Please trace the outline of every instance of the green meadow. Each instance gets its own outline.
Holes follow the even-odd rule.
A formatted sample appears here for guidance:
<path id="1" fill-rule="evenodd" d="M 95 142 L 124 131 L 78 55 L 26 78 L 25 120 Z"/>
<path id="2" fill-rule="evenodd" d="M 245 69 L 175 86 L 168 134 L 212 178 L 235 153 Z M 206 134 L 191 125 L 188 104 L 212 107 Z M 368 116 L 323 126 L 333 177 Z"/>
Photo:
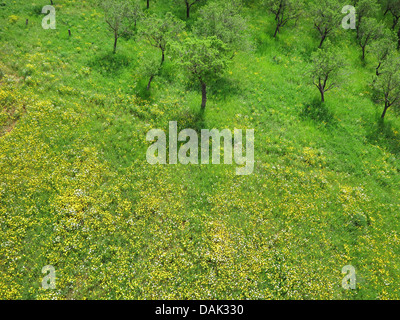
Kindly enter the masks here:
<path id="1" fill-rule="evenodd" d="M 145 59 L 160 56 L 160 51 L 148 44 L 140 35 L 141 20 L 132 32 L 122 35 L 113 55 L 113 36 L 104 20 L 104 13 L 94 0 L 55 0 L 56 29 L 43 29 L 41 9 L 50 1 L 0 0 L 0 299 L 400 299 L 400 118 L 395 108 L 390 108 L 384 120 L 380 118 L 384 105 L 376 99 L 372 84 L 377 62 L 374 54 L 368 53 L 363 63 L 354 30 L 346 30 L 338 26 L 328 38 L 345 58 L 345 74 L 339 86 L 327 92 L 323 103 L 307 71 L 320 41 L 311 16 L 305 14 L 296 22 L 290 21 L 274 39 L 275 17 L 258 1 L 245 1 L 240 13 L 247 21 L 250 50 L 236 52 L 223 76 L 209 84 L 207 107 L 201 111 L 201 89 L 198 83 L 192 83 L 177 63 L 172 50 L 167 50 L 163 67 L 147 91 L 148 77 L 142 71 Z M 146 161 L 146 134 L 152 129 L 168 130 L 169 121 L 178 121 L 178 129 L 255 129 L 255 166 L 252 175 L 236 175 L 237 164 L 151 165 Z M 150 9 L 142 9 L 161 16 L 169 11 L 186 23 L 182 37 L 190 34 L 204 4 L 193 5 L 190 18 L 186 18 L 185 7 L 168 0 L 150 1 Z M 56 289 L 42 289 L 42 267 L 52 264 L 56 271 Z M 357 280 L 356 290 L 344 290 L 342 268 L 347 265 L 355 266 Z M 390 26 L 390 17 L 381 17 Z"/>

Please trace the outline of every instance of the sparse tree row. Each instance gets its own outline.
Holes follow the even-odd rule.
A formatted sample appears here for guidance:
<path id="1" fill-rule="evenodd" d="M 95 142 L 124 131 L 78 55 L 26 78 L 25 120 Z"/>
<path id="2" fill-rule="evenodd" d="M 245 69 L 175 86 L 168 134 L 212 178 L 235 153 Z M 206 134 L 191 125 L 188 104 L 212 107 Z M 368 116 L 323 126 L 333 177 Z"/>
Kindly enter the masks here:
<path id="1" fill-rule="evenodd" d="M 191 31 L 187 30 L 186 23 L 169 12 L 162 17 L 143 11 L 150 8 L 150 0 L 131 0 L 127 1 L 113 0 L 104 0 L 99 2 L 105 13 L 105 20 L 114 36 L 113 53 L 117 51 L 118 38 L 129 30 L 136 30 L 138 20 L 140 24 L 138 35 L 150 45 L 159 50 L 160 55 L 159 62 L 156 57 L 145 59 L 142 64 L 143 74 L 148 77 L 147 91 L 151 89 L 151 84 L 161 71 L 168 51 L 172 60 L 185 71 L 189 79 L 198 83 L 202 93 L 201 109 L 206 107 L 208 87 L 225 74 L 225 71 L 237 52 L 251 49 L 252 45 L 249 41 L 247 21 L 242 16 L 242 0 L 222 1 L 192 0 L 173 0 L 178 8 L 186 8 L 185 17 L 189 20 L 192 7 L 197 6 L 197 20 L 191 23 Z M 377 0 L 352 0 L 357 13 L 354 18 L 355 30 L 347 30 L 354 39 L 354 45 L 360 47 L 360 59 L 367 65 L 366 56 L 371 55 L 376 58 L 375 77 L 372 84 L 384 104 L 383 119 L 389 107 L 400 107 L 400 67 L 398 50 L 400 46 L 400 0 L 387 0 L 378 2 Z M 274 18 L 274 25 L 270 35 L 277 39 L 282 30 L 290 24 L 296 28 L 301 18 L 311 22 L 319 45 L 311 56 L 311 65 L 308 71 L 311 76 L 312 82 L 318 89 L 321 97 L 321 102 L 325 102 L 325 93 L 340 84 L 345 73 L 345 61 L 340 52 L 332 43 L 342 28 L 343 19 L 342 4 L 339 0 L 323 0 L 308 2 L 301 0 L 259 0 L 260 8 L 265 8 Z"/>
<path id="2" fill-rule="evenodd" d="M 202 94 L 202 109 L 206 108 L 207 96 L 207 88 L 215 81 L 222 76 L 237 51 L 250 49 L 251 45 L 248 41 L 246 20 L 240 15 L 241 1 L 233 1 L 226 3 L 218 3 L 212 2 L 199 10 L 199 16 L 193 26 L 192 35 L 183 37 L 186 25 L 184 21 L 179 19 L 169 12 L 162 17 L 152 14 L 145 14 L 141 9 L 140 0 L 121 1 L 117 0 L 107 0 L 99 2 L 105 13 L 105 20 L 114 36 L 113 52 L 116 53 L 119 37 L 140 20 L 140 27 L 138 35 L 150 45 L 155 48 L 159 49 L 160 55 L 159 62 L 154 58 L 145 59 L 141 66 L 142 72 L 148 79 L 147 90 L 151 90 L 151 84 L 161 71 L 166 58 L 166 52 L 169 51 L 178 66 L 184 69 L 189 79 L 199 84 Z M 177 4 L 184 3 L 187 9 L 186 17 L 190 18 L 190 9 L 197 3 L 206 3 L 206 0 L 175 0 Z"/>
<path id="3" fill-rule="evenodd" d="M 391 107 L 400 107 L 400 71 L 399 54 L 396 48 L 400 50 L 400 0 L 387 0 L 379 2 L 375 0 L 354 0 L 353 4 L 356 10 L 356 33 L 353 40 L 360 48 L 362 61 L 365 63 L 367 53 L 373 54 L 378 62 L 372 85 L 384 104 L 384 108 L 381 118 L 385 117 L 387 110 Z M 272 37 L 277 36 L 284 25 L 293 20 L 297 26 L 297 20 L 302 16 L 309 16 L 319 37 L 318 50 L 311 55 L 312 64 L 308 71 L 314 84 L 318 89 L 321 97 L 321 102 L 325 102 L 325 93 L 331 89 L 338 86 L 344 80 L 345 70 L 345 61 L 340 52 L 334 48 L 329 38 L 339 30 L 343 17 L 341 10 L 342 3 L 336 0 L 324 0 L 312 2 L 307 7 L 302 1 L 282 0 L 264 0 L 266 7 L 275 17 L 275 30 Z M 391 16 L 391 22 L 389 26 L 380 17 Z"/>
<path id="4" fill-rule="evenodd" d="M 352 2 L 356 9 L 356 33 L 354 37 L 356 44 L 361 48 L 361 58 L 365 65 L 367 65 L 366 58 L 367 53 L 372 54 L 377 61 L 375 72 L 375 76 L 372 82 L 373 88 L 384 105 L 384 109 L 381 116 L 383 120 L 389 107 L 400 107 L 400 91 L 399 87 L 400 81 L 400 73 L 399 54 L 397 49 L 400 49 L 400 26 L 399 22 L 400 14 L 400 0 L 386 0 L 382 1 L 372 0 L 356 0 Z M 391 20 L 389 24 L 386 20 Z"/>

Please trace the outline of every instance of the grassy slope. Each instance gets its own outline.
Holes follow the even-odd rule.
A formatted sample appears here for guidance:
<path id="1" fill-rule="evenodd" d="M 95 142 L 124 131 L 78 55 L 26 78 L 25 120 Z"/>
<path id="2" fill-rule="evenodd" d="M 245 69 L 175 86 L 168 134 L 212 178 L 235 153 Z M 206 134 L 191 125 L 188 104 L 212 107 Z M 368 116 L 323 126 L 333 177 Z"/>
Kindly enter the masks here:
<path id="1" fill-rule="evenodd" d="M 200 94 L 198 88 L 189 86 L 169 58 L 162 76 L 155 79 L 150 97 L 142 90 L 146 83 L 137 72 L 141 59 L 156 52 L 139 39 L 121 39 L 117 55 L 111 55 L 112 41 L 100 12 L 94 8 L 93 1 L 59 0 L 57 6 L 57 30 L 42 30 L 40 10 L 47 2 L 28 3 L 14 2 L 0 8 L 0 67 L 5 74 L 0 89 L 2 105 L 19 110 L 15 129 L 0 138 L 0 298 L 7 298 L 251 298 L 327 298 L 352 299 L 399 298 L 399 181 L 400 121 L 389 110 L 384 128 L 377 122 L 382 107 L 372 103 L 369 84 L 374 71 L 374 61 L 369 55 L 367 65 L 363 66 L 349 32 L 342 31 L 333 41 L 342 48 L 352 73 L 342 87 L 328 93 L 326 107 L 315 110 L 315 102 L 318 92 L 303 78 L 311 53 L 318 43 L 309 20 L 283 29 L 278 41 L 272 40 L 273 18 L 251 4 L 245 11 L 256 47 L 255 52 L 238 54 L 224 79 L 212 87 L 206 112 L 199 115 Z M 180 128 L 254 128 L 256 133 L 255 172 L 250 176 L 235 176 L 235 166 L 151 166 L 146 163 L 146 134 L 150 128 L 166 128 L 171 120 L 177 120 Z M 358 290 L 347 292 L 341 288 L 341 268 L 348 263 L 356 267 L 358 279 Z M 56 267 L 58 288 L 52 292 L 40 289 L 42 267 L 48 263 Z M 180 15 L 185 12 L 159 2 L 157 12 L 171 10 Z M 11 14 L 19 18 L 14 23 Z"/>

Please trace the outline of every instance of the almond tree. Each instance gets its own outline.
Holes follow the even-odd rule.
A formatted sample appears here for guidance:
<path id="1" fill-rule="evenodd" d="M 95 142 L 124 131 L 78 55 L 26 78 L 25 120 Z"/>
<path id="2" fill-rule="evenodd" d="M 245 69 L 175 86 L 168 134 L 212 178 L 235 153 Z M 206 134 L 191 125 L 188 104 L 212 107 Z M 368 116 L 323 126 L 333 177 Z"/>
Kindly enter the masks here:
<path id="1" fill-rule="evenodd" d="M 227 45 L 227 47 L 232 53 L 232 58 L 235 52 L 241 50 L 247 50 L 251 48 L 250 42 L 248 39 L 248 28 L 246 20 L 240 15 L 240 4 L 233 2 L 228 2 L 226 3 L 212 3 L 204 7 L 200 10 L 199 17 L 194 24 L 193 31 L 196 36 L 206 38 L 211 36 L 215 36 Z"/>
<path id="2" fill-rule="evenodd" d="M 382 70 L 379 76 L 376 77 L 373 84 L 374 88 L 380 93 L 381 99 L 384 103 L 384 109 L 381 118 L 384 119 L 387 111 L 390 107 L 400 107 L 400 56 L 395 52 L 389 55 L 382 66 Z"/>
<path id="3" fill-rule="evenodd" d="M 312 54 L 312 65 L 309 71 L 314 84 L 318 89 L 320 93 L 321 97 L 321 102 L 325 102 L 325 93 L 333 88 L 338 86 L 340 82 L 340 77 L 342 69 L 344 66 L 344 61 L 343 57 L 339 53 L 337 49 L 336 51 L 328 41 L 328 45 L 323 49 L 319 49 Z"/>
<path id="4" fill-rule="evenodd" d="M 392 30 L 396 30 L 395 29 L 397 25 L 400 20 L 400 0 L 389 0 L 388 5 L 388 12 L 390 12 L 392 16 L 393 20 L 392 26 Z"/>
<path id="5" fill-rule="evenodd" d="M 386 29 L 382 37 L 371 45 L 371 50 L 377 59 L 378 63 L 376 69 L 376 76 L 380 76 L 380 68 L 384 62 L 391 53 L 395 51 L 396 48 L 395 43 L 395 35 L 388 30 Z"/>
<path id="6" fill-rule="evenodd" d="M 144 14 L 141 3 L 139 0 L 134 0 L 133 2 L 132 0 L 131 14 L 135 29 L 136 29 L 137 25 L 137 22 L 143 18 L 144 16 Z"/>
<path id="7" fill-rule="evenodd" d="M 222 76 L 224 73 L 230 60 L 227 54 L 226 45 L 219 39 L 215 36 L 205 38 L 190 37 L 186 38 L 182 44 L 176 43 L 175 50 L 178 57 L 178 64 L 186 70 L 191 80 L 197 81 L 200 84 L 202 92 L 202 101 L 201 108 L 204 110 L 206 106 L 207 98 L 207 87 L 213 82 Z"/>
<path id="8" fill-rule="evenodd" d="M 156 76 L 158 76 L 160 72 L 161 68 L 158 61 L 158 58 L 153 56 L 146 56 L 148 57 L 142 59 L 142 61 L 140 61 L 139 72 L 142 76 L 148 77 L 148 81 L 146 89 L 149 91 L 151 87 L 152 82 Z"/>
<path id="9" fill-rule="evenodd" d="M 385 15 L 389 12 L 392 16 L 393 21 L 392 26 L 392 30 L 395 30 L 397 25 L 400 20 L 400 0 L 386 0 L 385 5 Z M 397 48 L 400 49 L 400 27 L 399 27 L 397 32 L 398 40 L 398 44 Z"/>
<path id="10" fill-rule="evenodd" d="M 175 3 L 177 3 L 177 5 L 185 4 L 186 8 L 186 17 L 189 18 L 190 18 L 190 11 L 193 5 L 194 5 L 200 2 L 204 2 L 207 0 L 175 0 Z"/>
<path id="11" fill-rule="evenodd" d="M 359 35 L 357 41 L 358 45 L 361 47 L 362 51 L 362 60 L 365 60 L 366 47 L 372 43 L 370 42 L 373 42 L 383 37 L 384 33 L 384 28 L 383 24 L 378 22 L 375 18 L 365 18 L 362 22 L 358 29 L 359 31 Z"/>
<path id="12" fill-rule="evenodd" d="M 126 32 L 131 28 L 133 23 L 136 21 L 137 17 L 134 10 L 135 6 L 135 0 L 126 1 L 114 0 L 100 0 L 99 3 L 105 13 L 105 20 L 108 25 L 114 36 L 114 41 L 113 52 L 115 55 L 117 48 L 117 44 L 118 40 L 122 34 Z"/>
<path id="13" fill-rule="evenodd" d="M 384 10 L 384 16 L 386 16 L 389 12 L 391 4 L 393 0 L 384 0 L 382 4 L 382 6 Z"/>
<path id="14" fill-rule="evenodd" d="M 359 28 L 364 18 L 369 17 L 375 17 L 377 13 L 379 10 L 379 6 L 376 1 L 377 0 L 359 0 L 356 5 L 356 15 L 357 35 L 357 39 L 359 36 Z"/>
<path id="15" fill-rule="evenodd" d="M 298 19 L 302 13 L 303 8 L 304 4 L 303 4 L 302 0 L 266 0 L 266 5 L 268 10 L 275 15 L 276 26 L 274 34 L 274 37 L 276 37 L 277 33 L 280 32 L 280 28 L 285 26 L 289 21 Z"/>
<path id="16" fill-rule="evenodd" d="M 168 12 L 163 18 L 159 18 L 156 14 L 148 16 L 143 20 L 141 34 L 147 41 L 150 45 L 160 50 L 161 52 L 161 62 L 157 68 L 153 66 L 148 70 L 152 70 L 147 88 L 149 90 L 153 79 L 157 75 L 163 64 L 165 60 L 165 53 L 170 42 L 178 39 L 179 34 L 183 31 L 185 26 L 184 22 L 174 16 L 172 13 Z"/>
<path id="17" fill-rule="evenodd" d="M 313 18 L 314 26 L 318 32 L 320 37 L 320 41 L 319 48 L 322 48 L 323 43 L 332 32 L 337 28 L 339 28 L 342 16 L 341 15 L 341 8 L 339 2 L 336 0 L 319 0 L 314 2 L 310 6 L 310 14 Z"/>

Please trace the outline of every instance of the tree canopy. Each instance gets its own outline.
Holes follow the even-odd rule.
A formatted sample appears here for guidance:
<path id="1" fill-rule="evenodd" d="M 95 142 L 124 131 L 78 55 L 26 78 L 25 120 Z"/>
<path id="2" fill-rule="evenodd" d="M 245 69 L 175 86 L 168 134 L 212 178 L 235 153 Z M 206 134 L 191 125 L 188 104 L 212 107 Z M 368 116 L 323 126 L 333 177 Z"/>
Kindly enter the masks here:
<path id="1" fill-rule="evenodd" d="M 188 72 L 190 78 L 199 82 L 202 90 L 202 109 L 206 108 L 207 96 L 207 86 L 214 81 L 223 75 L 226 69 L 230 59 L 228 58 L 226 45 L 219 39 L 215 36 L 204 38 L 188 37 L 180 44 L 176 44 L 175 49 L 178 56 L 178 64 Z"/>

